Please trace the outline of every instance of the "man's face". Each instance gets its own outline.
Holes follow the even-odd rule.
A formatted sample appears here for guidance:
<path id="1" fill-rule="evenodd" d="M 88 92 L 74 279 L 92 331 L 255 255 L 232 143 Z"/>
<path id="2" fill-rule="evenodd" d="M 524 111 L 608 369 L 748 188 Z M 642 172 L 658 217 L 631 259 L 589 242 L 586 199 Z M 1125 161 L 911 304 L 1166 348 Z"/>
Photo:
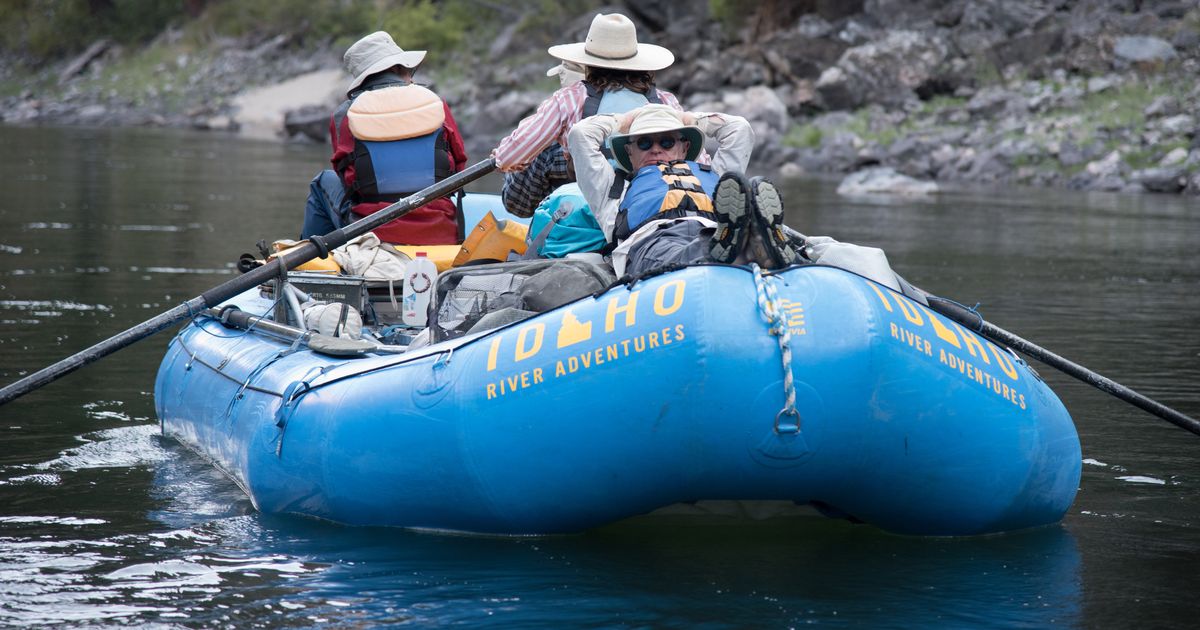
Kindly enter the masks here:
<path id="1" fill-rule="evenodd" d="M 633 137 L 627 145 L 631 163 L 636 170 L 651 164 L 685 159 L 689 144 L 677 131 L 670 131 L 661 133 L 642 135 Z"/>

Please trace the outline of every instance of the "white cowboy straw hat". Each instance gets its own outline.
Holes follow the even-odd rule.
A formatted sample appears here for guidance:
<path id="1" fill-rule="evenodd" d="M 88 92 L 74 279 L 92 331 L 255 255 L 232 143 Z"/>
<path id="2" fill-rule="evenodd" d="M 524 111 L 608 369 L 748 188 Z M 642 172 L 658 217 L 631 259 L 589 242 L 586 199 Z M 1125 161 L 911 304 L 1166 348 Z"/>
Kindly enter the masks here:
<path id="1" fill-rule="evenodd" d="M 634 171 L 628 150 L 630 140 L 639 136 L 677 130 L 690 142 L 685 160 L 695 160 L 704 147 L 704 136 L 699 127 L 692 125 L 684 125 L 680 117 L 681 113 L 667 105 L 661 104 L 652 104 L 641 107 L 630 125 L 629 133 L 623 134 L 613 134 L 610 138 L 613 157 L 621 168 L 628 172 Z"/>
<path id="2" fill-rule="evenodd" d="M 427 51 L 405 51 L 398 46 L 387 32 L 377 31 L 359 40 L 348 48 L 344 56 L 345 67 L 354 77 L 347 89 L 347 93 L 352 91 L 371 75 L 398 65 L 411 69 L 416 68 L 424 59 Z"/>
<path id="3" fill-rule="evenodd" d="M 552 46 L 548 50 L 550 55 L 559 59 L 588 66 L 635 71 L 656 71 L 671 66 L 675 57 L 668 49 L 655 45 L 638 43 L 635 26 L 629 18 L 620 14 L 598 14 L 592 21 L 585 42 Z"/>

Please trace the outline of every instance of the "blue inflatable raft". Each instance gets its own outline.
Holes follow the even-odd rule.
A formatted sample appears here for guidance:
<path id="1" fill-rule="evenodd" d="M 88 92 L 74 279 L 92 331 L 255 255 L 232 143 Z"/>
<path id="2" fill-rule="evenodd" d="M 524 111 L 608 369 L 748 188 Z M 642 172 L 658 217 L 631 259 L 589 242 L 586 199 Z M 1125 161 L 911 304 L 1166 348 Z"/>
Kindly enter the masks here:
<path id="1" fill-rule="evenodd" d="M 906 535 L 973 535 L 1058 522 L 1075 498 L 1082 457 L 1077 434 L 1065 407 L 1035 372 L 1018 357 L 892 290 L 840 269 L 814 265 L 765 274 L 741 267 L 703 264 L 617 287 L 515 323 L 406 352 L 339 358 L 317 353 L 255 330 L 232 330 L 211 316 L 196 318 L 173 339 L 158 372 L 154 398 L 164 431 L 213 461 L 239 483 L 263 512 L 306 515 L 347 524 L 510 534 L 576 532 L 675 504 L 708 501 L 788 501 Z M 253 290 L 230 301 L 246 312 L 270 313 L 271 301 Z"/>

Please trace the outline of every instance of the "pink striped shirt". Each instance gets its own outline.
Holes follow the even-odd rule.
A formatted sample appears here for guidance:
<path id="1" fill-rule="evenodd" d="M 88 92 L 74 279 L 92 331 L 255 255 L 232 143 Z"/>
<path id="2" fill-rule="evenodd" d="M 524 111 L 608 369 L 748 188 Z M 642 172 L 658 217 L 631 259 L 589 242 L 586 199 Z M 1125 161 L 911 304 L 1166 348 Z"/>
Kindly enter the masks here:
<path id="1" fill-rule="evenodd" d="M 540 104 L 535 113 L 521 121 L 516 129 L 503 139 L 492 154 L 501 171 L 518 171 L 523 169 L 544 149 L 556 141 L 566 150 L 567 143 L 566 134 L 574 124 L 581 120 L 583 105 L 587 97 L 586 88 L 582 81 L 558 90 Z M 669 92 L 657 90 L 661 102 L 677 110 L 683 111 L 677 98 Z"/>

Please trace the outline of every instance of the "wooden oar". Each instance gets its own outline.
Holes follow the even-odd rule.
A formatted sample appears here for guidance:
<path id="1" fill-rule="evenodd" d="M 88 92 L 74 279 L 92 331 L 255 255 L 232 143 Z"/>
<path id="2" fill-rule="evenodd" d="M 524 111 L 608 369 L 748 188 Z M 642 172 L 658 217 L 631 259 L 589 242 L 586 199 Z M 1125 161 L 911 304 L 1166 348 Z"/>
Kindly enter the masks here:
<path id="1" fill-rule="evenodd" d="M 213 288 L 177 306 L 78 353 L 53 364 L 0 389 L 0 405 L 4 404 L 112 353 L 163 330 L 184 319 L 280 275 L 284 268 L 291 269 L 342 245 L 348 241 L 407 214 L 427 202 L 447 195 L 494 170 L 496 162 L 489 158 L 345 227 L 320 237 L 315 237 L 279 256 L 279 262 L 264 265 Z"/>
<path id="2" fill-rule="evenodd" d="M 1195 434 L 1200 435 L 1200 421 L 1138 393 L 1134 390 L 1073 362 L 986 321 L 977 313 L 954 301 L 926 294 L 932 309 L 965 326 L 994 342 L 1011 347 L 1088 384 Z"/>

